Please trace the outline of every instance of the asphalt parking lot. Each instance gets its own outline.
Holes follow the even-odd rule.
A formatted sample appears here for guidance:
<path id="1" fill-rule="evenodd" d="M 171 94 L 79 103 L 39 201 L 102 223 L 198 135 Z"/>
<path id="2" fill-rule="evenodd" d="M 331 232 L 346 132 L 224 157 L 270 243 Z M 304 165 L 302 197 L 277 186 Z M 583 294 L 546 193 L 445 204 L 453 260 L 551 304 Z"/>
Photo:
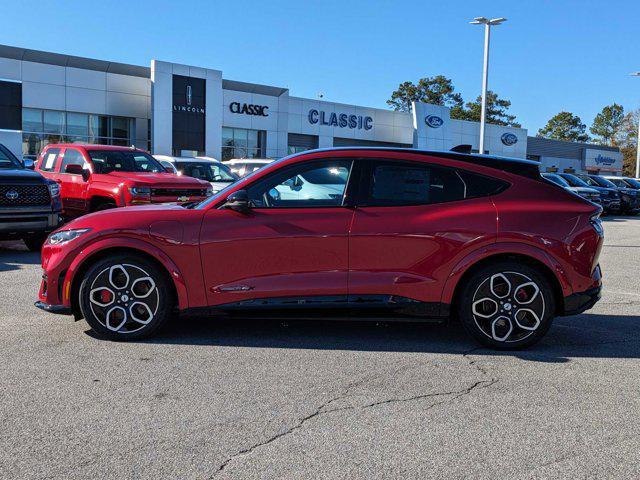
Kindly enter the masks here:
<path id="1" fill-rule="evenodd" d="M 157 339 L 136 343 L 112 343 L 93 339 L 85 323 L 40 312 L 33 307 L 40 275 L 39 256 L 23 249 L 19 243 L 0 243 L 0 478 L 296 478 L 639 478 L 640 472 L 640 218 L 611 217 L 605 220 L 606 240 L 601 260 L 605 281 L 603 299 L 587 314 L 558 319 L 542 343 L 524 352 L 501 353 L 480 349 L 457 327 L 399 324 L 304 322 L 218 322 L 203 320 L 174 321 Z"/>

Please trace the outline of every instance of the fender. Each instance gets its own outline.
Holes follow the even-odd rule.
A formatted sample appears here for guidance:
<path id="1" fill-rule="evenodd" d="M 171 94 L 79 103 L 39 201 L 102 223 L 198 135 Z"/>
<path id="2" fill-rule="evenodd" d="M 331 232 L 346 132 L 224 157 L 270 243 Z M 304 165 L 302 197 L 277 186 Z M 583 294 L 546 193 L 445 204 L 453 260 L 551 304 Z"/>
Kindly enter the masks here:
<path id="1" fill-rule="evenodd" d="M 115 203 L 117 207 L 122 207 L 126 206 L 125 197 L 124 198 L 125 183 L 121 182 L 117 183 L 113 183 L 96 181 L 94 182 L 90 182 L 86 192 L 86 198 L 85 200 L 88 206 L 90 199 L 94 196 L 99 196 L 111 198 Z"/>
<path id="2" fill-rule="evenodd" d="M 565 271 L 560 262 L 547 252 L 535 246 L 529 244 L 513 242 L 498 242 L 475 250 L 462 259 L 452 270 L 448 277 L 442 292 L 441 302 L 448 304 L 452 302 L 455 289 L 463 275 L 474 265 L 478 262 L 486 258 L 494 255 L 517 254 L 528 256 L 544 264 L 553 272 L 561 287 L 563 292 L 563 296 L 567 296 L 573 293 Z"/>
<path id="3" fill-rule="evenodd" d="M 127 237 L 125 243 L 122 236 L 116 238 L 108 238 L 100 239 L 84 247 L 76 256 L 69 267 L 65 276 L 62 301 L 64 305 L 70 306 L 70 287 L 73 283 L 73 279 L 86 260 L 96 253 L 103 250 L 111 248 L 128 248 L 146 253 L 158 260 L 170 274 L 177 293 L 178 306 L 179 310 L 183 310 L 189 307 L 188 295 L 185 280 L 183 275 L 173 261 L 159 249 L 152 244 L 136 238 Z"/>

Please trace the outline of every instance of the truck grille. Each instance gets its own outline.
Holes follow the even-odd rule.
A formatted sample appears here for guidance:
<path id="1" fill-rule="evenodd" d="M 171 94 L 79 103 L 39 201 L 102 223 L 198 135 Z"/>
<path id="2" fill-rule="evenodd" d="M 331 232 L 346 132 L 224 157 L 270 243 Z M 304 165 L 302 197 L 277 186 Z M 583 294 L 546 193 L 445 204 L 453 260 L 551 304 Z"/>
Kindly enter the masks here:
<path id="1" fill-rule="evenodd" d="M 50 205 L 51 201 L 47 185 L 42 184 L 40 185 L 0 185 L 0 206 L 4 207 L 37 206 Z"/>
<path id="2" fill-rule="evenodd" d="M 206 196 L 206 189 L 182 189 L 160 188 L 151 188 L 151 197 L 193 197 Z"/>

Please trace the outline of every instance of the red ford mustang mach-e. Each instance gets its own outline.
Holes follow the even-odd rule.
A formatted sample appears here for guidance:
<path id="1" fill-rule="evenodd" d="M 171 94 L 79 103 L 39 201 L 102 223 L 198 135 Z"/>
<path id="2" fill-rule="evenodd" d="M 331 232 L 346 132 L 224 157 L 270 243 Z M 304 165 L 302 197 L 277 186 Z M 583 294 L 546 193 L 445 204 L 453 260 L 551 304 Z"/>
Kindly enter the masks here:
<path id="1" fill-rule="evenodd" d="M 412 319 L 439 321 L 457 317 L 476 340 L 493 348 L 521 348 L 535 343 L 547 332 L 555 316 L 577 314 L 593 306 L 600 296 L 601 276 L 598 259 L 604 236 L 599 219 L 601 208 L 541 178 L 535 162 L 457 153 L 362 147 L 311 151 L 283 158 L 234 183 L 202 203 L 186 205 L 149 205 L 94 213 L 75 220 L 49 237 L 42 251 L 43 276 L 37 306 L 48 311 L 84 317 L 96 334 L 109 339 L 137 339 L 154 333 L 172 313 L 220 316 L 253 317 Z"/>

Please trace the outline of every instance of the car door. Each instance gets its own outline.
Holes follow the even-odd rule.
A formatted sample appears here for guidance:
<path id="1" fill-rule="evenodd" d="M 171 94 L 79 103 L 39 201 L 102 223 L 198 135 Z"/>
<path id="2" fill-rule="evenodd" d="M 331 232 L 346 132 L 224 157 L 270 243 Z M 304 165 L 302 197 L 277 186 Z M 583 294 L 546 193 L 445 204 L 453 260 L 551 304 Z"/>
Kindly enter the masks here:
<path id="1" fill-rule="evenodd" d="M 419 161 L 372 159 L 362 161 L 362 183 L 351 229 L 349 250 L 349 292 L 351 305 L 378 305 L 384 311 L 387 307 L 406 305 L 417 315 L 438 316 L 441 312 L 440 300 L 445 281 L 454 265 L 471 249 L 494 242 L 496 237 L 496 211 L 488 196 L 477 196 L 477 184 L 487 181 L 483 191 L 496 190 L 499 185 L 494 180 L 467 172 Z"/>
<path id="2" fill-rule="evenodd" d="M 227 209 L 208 210 L 203 220 L 200 241 L 205 284 L 210 305 L 215 306 L 243 303 L 243 307 L 251 307 L 250 301 L 263 307 L 304 308 L 346 302 L 348 269 L 348 232 L 354 210 L 343 205 L 352 160 L 322 159 L 297 164 L 282 168 L 257 180 L 246 189 L 253 208 L 247 214 Z M 331 195 L 318 195 L 316 190 L 298 190 L 296 198 L 282 200 L 277 189 L 297 176 L 304 173 L 317 176 L 333 176 L 342 178 L 342 191 Z"/>
<path id="3" fill-rule="evenodd" d="M 79 165 L 84 169 L 88 169 L 88 165 L 83 155 L 78 149 L 67 147 L 62 154 L 62 158 L 59 169 L 59 176 L 62 180 L 61 187 L 61 197 L 62 201 L 65 206 L 65 214 L 68 216 L 78 216 L 86 213 L 88 209 L 86 200 L 87 182 L 81 174 L 67 172 L 67 166 L 72 165 Z"/>

